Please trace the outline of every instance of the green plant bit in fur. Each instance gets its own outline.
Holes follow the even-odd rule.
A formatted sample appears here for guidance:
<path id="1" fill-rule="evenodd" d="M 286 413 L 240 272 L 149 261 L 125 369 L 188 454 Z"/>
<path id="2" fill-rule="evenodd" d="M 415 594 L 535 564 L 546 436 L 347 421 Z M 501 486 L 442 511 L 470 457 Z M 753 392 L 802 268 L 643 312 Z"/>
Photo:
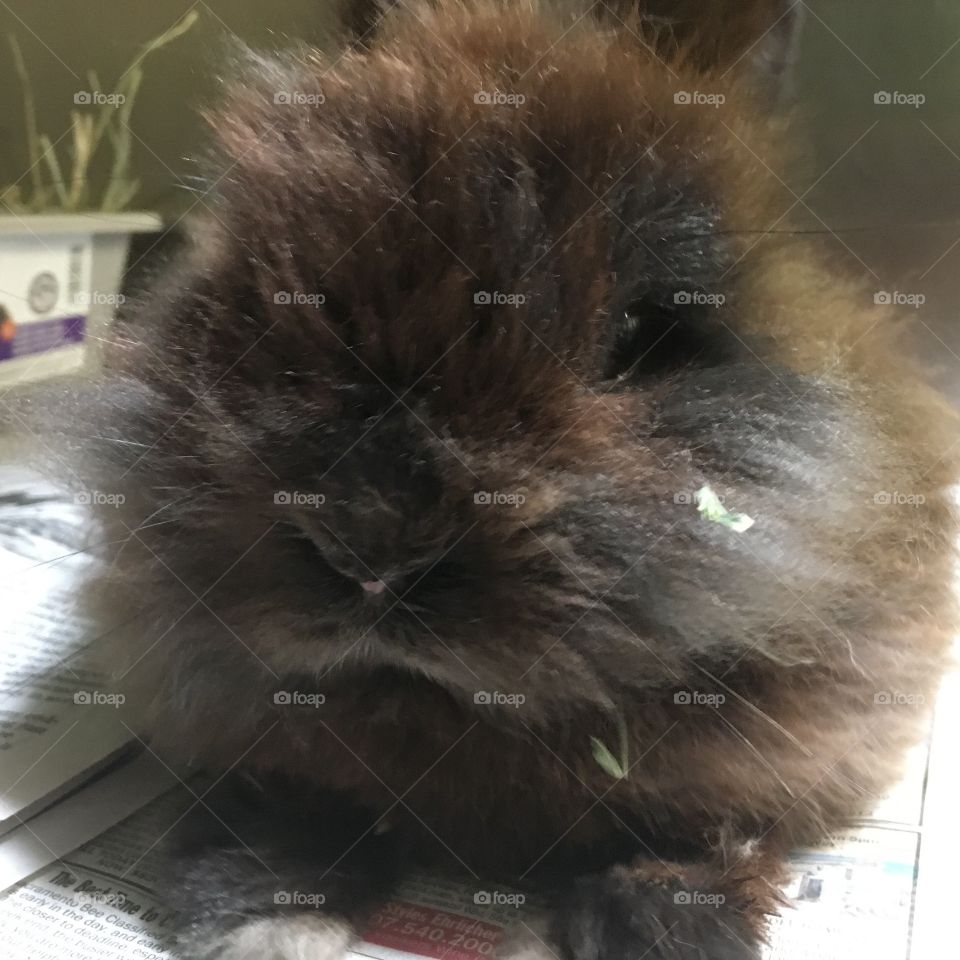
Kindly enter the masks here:
<path id="1" fill-rule="evenodd" d="M 617 720 L 619 737 L 620 757 L 616 758 L 602 741 L 595 737 L 590 737 L 594 759 L 605 772 L 615 779 L 625 779 L 629 773 L 628 750 L 628 733 L 625 721 L 618 713 Z"/>
<path id="2" fill-rule="evenodd" d="M 744 513 L 730 512 L 725 508 L 716 493 L 706 484 L 693 494 L 698 512 L 706 519 L 723 525 L 740 534 L 754 525 L 754 519 Z"/>

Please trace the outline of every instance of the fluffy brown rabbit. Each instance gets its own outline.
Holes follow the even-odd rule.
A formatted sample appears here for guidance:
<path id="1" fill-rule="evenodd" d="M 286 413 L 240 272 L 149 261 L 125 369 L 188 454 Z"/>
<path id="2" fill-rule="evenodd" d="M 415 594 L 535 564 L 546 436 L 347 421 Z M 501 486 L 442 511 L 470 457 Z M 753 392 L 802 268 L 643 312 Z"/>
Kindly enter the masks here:
<path id="1" fill-rule="evenodd" d="M 893 343 L 895 317 L 780 219 L 795 199 L 780 184 L 785 128 L 769 111 L 791 56 L 793 11 L 779 2 L 654 3 L 575 12 L 538 1 L 404 3 L 337 57 L 257 58 L 211 119 L 222 154 L 190 251 L 129 318 L 105 376 L 59 415 L 76 438 L 56 447 L 85 488 L 125 497 L 102 514 L 127 540 L 103 579 L 122 583 L 141 613 L 117 673 L 160 757 L 191 761 L 221 778 L 186 820 L 176 893 L 185 922 L 181 950 L 188 959 L 336 957 L 399 873 L 415 864 L 534 887 L 553 903 L 552 944 L 569 960 L 757 956 L 790 847 L 821 841 L 890 785 L 931 701 L 951 630 L 953 422 Z M 282 889 L 322 893 L 323 909 L 276 901 Z"/>

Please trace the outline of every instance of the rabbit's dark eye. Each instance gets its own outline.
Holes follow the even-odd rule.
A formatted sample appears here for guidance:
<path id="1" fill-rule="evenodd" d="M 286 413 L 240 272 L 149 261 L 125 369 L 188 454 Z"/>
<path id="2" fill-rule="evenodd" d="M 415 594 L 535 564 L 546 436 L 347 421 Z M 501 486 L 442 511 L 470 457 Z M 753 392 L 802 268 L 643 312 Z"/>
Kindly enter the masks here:
<path id="1" fill-rule="evenodd" d="M 621 320 L 625 324 L 635 328 L 643 317 L 644 305 L 642 301 L 638 300 L 628 304 L 623 311 Z"/>
<path id="2" fill-rule="evenodd" d="M 708 300 L 704 294 L 699 299 L 684 291 L 665 290 L 652 293 L 649 297 L 629 301 L 613 313 L 610 320 L 614 324 L 605 370 L 605 378 L 623 380 L 658 374 L 687 365 L 708 366 L 737 354 L 743 344 L 733 334 L 723 318 L 723 299 Z"/>
<path id="3" fill-rule="evenodd" d="M 649 307 L 640 299 L 627 304 L 614 319 L 615 327 L 605 375 L 609 378 L 621 377 L 630 373 L 632 366 L 642 359 L 642 345 L 646 339 L 645 328 L 651 319 Z"/>

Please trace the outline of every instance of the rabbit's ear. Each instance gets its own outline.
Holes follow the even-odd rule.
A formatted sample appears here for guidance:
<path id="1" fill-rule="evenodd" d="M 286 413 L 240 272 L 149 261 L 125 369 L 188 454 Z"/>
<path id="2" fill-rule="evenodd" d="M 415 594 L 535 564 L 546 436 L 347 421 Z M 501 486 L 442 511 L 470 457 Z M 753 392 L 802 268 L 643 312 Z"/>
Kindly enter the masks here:
<path id="1" fill-rule="evenodd" d="M 681 59 L 710 74 L 748 73 L 772 103 L 790 97 L 804 9 L 803 0 L 499 0 L 506 7 L 523 2 L 546 13 L 581 20 L 587 7 L 604 27 L 635 36 L 646 49 L 653 49 L 667 61 Z M 379 20 L 395 6 L 405 7 L 421 2 L 431 7 L 453 9 L 471 5 L 471 0 L 398 0 L 339 0 L 340 18 L 352 43 L 364 47 L 375 40 Z"/>
<path id="2" fill-rule="evenodd" d="M 599 18 L 607 25 L 633 32 L 667 59 L 681 58 L 707 73 L 751 73 L 757 85 L 767 92 L 771 100 L 789 97 L 793 71 L 798 54 L 804 6 L 801 0 L 594 0 L 594 8 Z"/>
<path id="3" fill-rule="evenodd" d="M 372 43 L 376 36 L 379 22 L 394 4 L 393 0 L 340 0 L 338 7 L 340 23 L 350 43 L 359 47 L 365 47 Z"/>
<path id="4" fill-rule="evenodd" d="M 805 16 L 805 7 L 801 0 L 775 0 L 762 4 L 768 11 L 766 17 L 770 24 L 758 38 L 753 41 L 747 51 L 749 62 L 760 75 L 765 77 L 780 90 L 791 85 L 796 64 L 799 57 L 801 33 Z"/>

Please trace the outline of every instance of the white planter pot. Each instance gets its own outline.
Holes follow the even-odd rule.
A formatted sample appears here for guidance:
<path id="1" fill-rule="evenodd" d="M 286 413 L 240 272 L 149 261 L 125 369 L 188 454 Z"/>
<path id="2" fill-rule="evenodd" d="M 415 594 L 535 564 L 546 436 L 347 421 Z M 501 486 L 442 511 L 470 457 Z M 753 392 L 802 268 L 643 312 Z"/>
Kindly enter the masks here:
<path id="1" fill-rule="evenodd" d="M 159 232 L 163 221 L 151 213 L 92 213 L 0 216 L 0 388 L 66 374 L 94 374 L 99 369 L 103 340 L 107 338 L 116 306 L 120 301 L 120 283 L 132 233 Z"/>

